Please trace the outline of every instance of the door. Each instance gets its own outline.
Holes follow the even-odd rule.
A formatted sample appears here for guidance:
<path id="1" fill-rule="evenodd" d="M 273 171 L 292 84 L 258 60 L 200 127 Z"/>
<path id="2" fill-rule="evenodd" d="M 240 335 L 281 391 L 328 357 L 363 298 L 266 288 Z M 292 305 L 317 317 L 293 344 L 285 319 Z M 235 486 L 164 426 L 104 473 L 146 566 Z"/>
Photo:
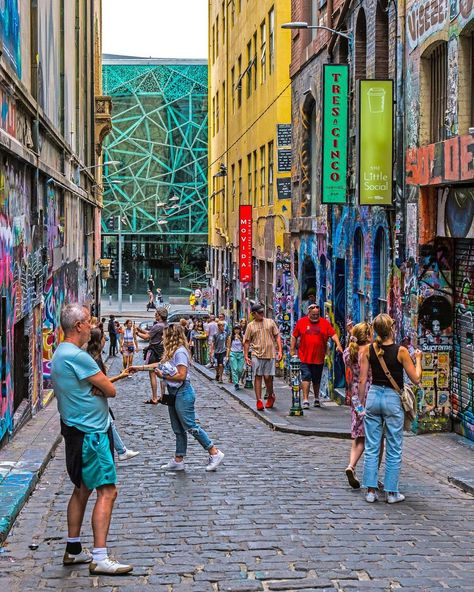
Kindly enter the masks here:
<path id="1" fill-rule="evenodd" d="M 454 354 L 452 380 L 453 405 L 453 415 L 455 423 L 455 430 L 462 435 L 474 440 L 474 320 L 474 240 L 464 239 L 457 239 L 455 243 L 455 295 Z"/>
<path id="2" fill-rule="evenodd" d="M 25 332 L 25 321 L 22 319 L 14 325 L 14 349 L 13 372 L 14 402 L 14 412 L 17 409 L 23 400 L 28 398 L 28 379 L 29 357 L 29 339 Z"/>

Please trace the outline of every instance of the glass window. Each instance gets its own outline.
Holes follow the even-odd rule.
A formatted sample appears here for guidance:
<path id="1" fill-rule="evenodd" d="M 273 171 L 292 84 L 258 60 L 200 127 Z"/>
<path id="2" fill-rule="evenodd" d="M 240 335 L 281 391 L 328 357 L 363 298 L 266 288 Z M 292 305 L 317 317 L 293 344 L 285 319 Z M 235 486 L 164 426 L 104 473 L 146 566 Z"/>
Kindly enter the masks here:
<path id="1" fill-rule="evenodd" d="M 235 67 L 232 67 L 231 72 L 231 82 L 232 102 L 232 113 L 235 113 L 235 95 L 236 91 L 235 84 Z"/>
<path id="2" fill-rule="evenodd" d="M 236 185 L 235 170 L 235 166 L 236 165 L 232 164 L 231 169 L 231 176 L 232 206 L 232 211 L 235 211 L 236 193 Z"/>
<path id="3" fill-rule="evenodd" d="M 216 58 L 218 57 L 219 53 L 219 18 L 217 15 L 216 22 Z"/>
<path id="4" fill-rule="evenodd" d="M 266 145 L 260 147 L 260 203 L 263 207 L 265 205 L 266 187 Z"/>
<path id="5" fill-rule="evenodd" d="M 240 55 L 238 59 L 238 71 L 237 92 L 237 107 L 239 108 L 241 107 L 242 99 L 242 56 Z"/>
<path id="6" fill-rule="evenodd" d="M 239 205 L 243 203 L 242 200 L 242 161 L 241 158 L 238 162 L 238 193 Z"/>
<path id="7" fill-rule="evenodd" d="M 267 22 L 263 21 L 260 26 L 260 61 L 261 65 L 260 70 L 260 83 L 263 84 L 266 79 L 266 23 Z"/>
<path id="8" fill-rule="evenodd" d="M 248 200 L 248 204 L 252 204 L 252 155 L 251 153 L 247 155 L 247 177 L 248 181 L 247 184 Z"/>
<path id="9" fill-rule="evenodd" d="M 274 71 L 275 65 L 275 30 L 274 32 L 275 24 L 275 12 L 273 6 L 269 12 L 269 69 L 270 75 Z"/>
<path id="10" fill-rule="evenodd" d="M 253 176 L 254 182 L 254 207 L 258 207 L 258 166 L 257 155 L 257 151 L 256 149 L 253 153 L 253 164 L 254 172 Z"/>
<path id="11" fill-rule="evenodd" d="M 373 313 L 375 317 L 378 313 L 387 312 L 387 290 L 388 268 L 388 255 L 386 234 L 384 228 L 379 228 L 377 232 L 374 247 L 373 289 Z"/>
<path id="12" fill-rule="evenodd" d="M 220 106 L 219 97 L 219 91 L 217 91 L 216 96 L 216 103 L 215 107 L 216 117 L 216 133 L 220 132 L 219 131 L 219 104 Z"/>
<path id="13" fill-rule="evenodd" d="M 252 61 L 253 59 L 252 67 L 253 85 L 255 91 L 257 87 L 258 69 L 258 65 L 257 52 L 258 54 L 257 46 L 258 48 L 257 32 L 255 32 L 253 38 L 253 52 Z"/>
<path id="14" fill-rule="evenodd" d="M 442 141 L 447 138 L 447 130 L 445 122 L 447 107 L 447 87 L 448 59 L 447 42 L 442 42 L 434 48 L 430 56 L 430 96 L 431 100 L 430 109 L 430 141 L 433 143 Z"/>
<path id="15" fill-rule="evenodd" d="M 272 140 L 268 145 L 268 204 L 271 205 L 274 203 L 274 143 Z"/>
<path id="16" fill-rule="evenodd" d="M 365 320 L 365 295 L 364 291 L 365 283 L 365 266 L 364 241 L 361 229 L 357 228 L 354 238 L 354 246 L 353 263 L 354 267 L 353 272 L 354 283 L 353 287 L 354 297 L 354 322 L 357 323 Z"/>

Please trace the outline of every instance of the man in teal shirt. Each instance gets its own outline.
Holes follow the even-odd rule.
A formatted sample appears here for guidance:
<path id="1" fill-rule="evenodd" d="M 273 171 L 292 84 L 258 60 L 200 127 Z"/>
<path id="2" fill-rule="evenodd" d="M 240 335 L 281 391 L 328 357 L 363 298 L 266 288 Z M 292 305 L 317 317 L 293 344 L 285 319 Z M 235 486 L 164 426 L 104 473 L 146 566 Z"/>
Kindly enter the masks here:
<path id="1" fill-rule="evenodd" d="M 116 575 L 129 572 L 133 569 L 131 565 L 122 564 L 108 557 L 106 543 L 114 502 L 117 496 L 115 467 L 113 457 L 113 444 L 110 431 L 110 419 L 107 398 L 116 396 L 115 387 L 101 371 L 90 355 L 81 349 L 90 339 L 91 317 L 88 309 L 78 304 L 68 304 L 61 310 L 61 324 L 64 334 L 64 340 L 55 351 L 52 361 L 51 374 L 61 420 L 61 432 L 65 439 L 67 471 L 75 487 L 67 509 L 68 531 L 67 545 L 63 560 L 65 566 L 88 562 L 91 575 L 101 574 Z M 93 489 L 97 489 L 97 498 L 92 517 L 92 525 L 94 537 L 94 547 L 92 554 L 80 544 L 80 533 L 84 514 L 89 497 Z"/>

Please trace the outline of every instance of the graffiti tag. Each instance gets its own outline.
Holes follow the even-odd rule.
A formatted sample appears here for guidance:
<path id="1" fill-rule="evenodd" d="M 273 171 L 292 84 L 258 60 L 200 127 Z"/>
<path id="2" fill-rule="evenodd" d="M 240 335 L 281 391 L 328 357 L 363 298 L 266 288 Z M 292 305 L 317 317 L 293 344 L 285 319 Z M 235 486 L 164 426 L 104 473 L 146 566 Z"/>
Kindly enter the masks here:
<path id="1" fill-rule="evenodd" d="M 423 2 L 417 2 L 408 10 L 407 25 L 407 34 L 410 51 L 412 51 L 427 38 L 434 33 L 442 29 L 449 19 L 449 4 L 448 0 L 427 0 Z"/>

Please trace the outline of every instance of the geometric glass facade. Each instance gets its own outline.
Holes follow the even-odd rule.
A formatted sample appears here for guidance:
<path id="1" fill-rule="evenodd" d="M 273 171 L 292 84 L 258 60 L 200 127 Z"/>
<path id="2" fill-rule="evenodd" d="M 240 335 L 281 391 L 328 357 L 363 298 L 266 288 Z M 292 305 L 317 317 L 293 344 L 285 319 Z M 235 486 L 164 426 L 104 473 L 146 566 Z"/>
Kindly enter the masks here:
<path id="1" fill-rule="evenodd" d="M 116 161 L 113 165 L 104 167 L 103 209 L 102 218 L 103 256 L 116 257 L 117 231 L 107 228 L 107 220 L 112 216 L 121 216 L 124 245 L 123 257 L 124 271 L 132 274 L 131 283 L 142 288 L 149 273 L 166 278 L 166 270 L 189 264 L 202 268 L 207 252 L 208 187 L 207 183 L 208 149 L 208 69 L 206 60 L 181 60 L 128 58 L 120 56 L 103 56 L 103 93 L 112 97 L 112 131 L 104 143 L 104 161 Z"/>

